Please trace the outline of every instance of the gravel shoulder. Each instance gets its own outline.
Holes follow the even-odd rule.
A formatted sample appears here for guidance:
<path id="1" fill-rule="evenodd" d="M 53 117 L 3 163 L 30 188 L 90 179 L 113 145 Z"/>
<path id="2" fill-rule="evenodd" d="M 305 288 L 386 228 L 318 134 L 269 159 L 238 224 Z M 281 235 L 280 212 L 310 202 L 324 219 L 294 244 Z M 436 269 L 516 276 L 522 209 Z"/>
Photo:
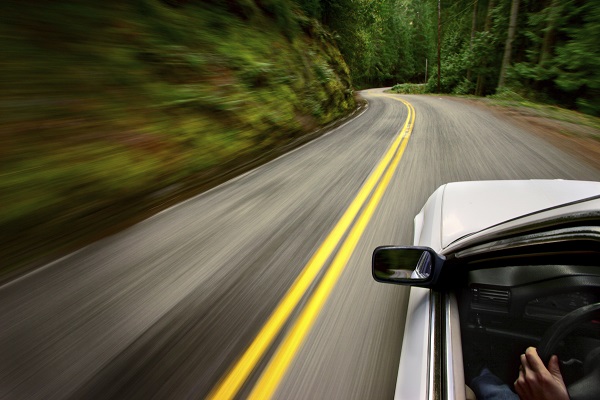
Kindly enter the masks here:
<path id="1" fill-rule="evenodd" d="M 503 120 L 508 120 L 523 129 L 542 138 L 557 147 L 567 152 L 593 167 L 600 169 L 600 130 L 589 126 L 559 120 L 542 115 L 535 110 L 527 107 L 505 106 L 494 104 L 486 99 L 471 99 L 456 97 L 447 97 L 453 100 L 463 102 L 478 107 L 487 109 Z"/>

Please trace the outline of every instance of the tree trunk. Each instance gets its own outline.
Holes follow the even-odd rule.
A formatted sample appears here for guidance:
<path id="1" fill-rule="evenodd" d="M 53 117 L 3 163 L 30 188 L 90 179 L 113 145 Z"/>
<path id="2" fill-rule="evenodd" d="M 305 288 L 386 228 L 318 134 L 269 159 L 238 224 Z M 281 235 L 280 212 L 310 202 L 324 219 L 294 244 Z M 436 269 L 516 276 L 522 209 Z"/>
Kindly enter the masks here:
<path id="1" fill-rule="evenodd" d="M 475 0 L 474 3 L 473 8 L 472 23 L 470 41 L 470 48 L 472 48 L 474 37 L 476 30 L 477 20 L 478 4 L 478 0 Z"/>
<path id="2" fill-rule="evenodd" d="M 487 11 L 485 24 L 484 31 L 489 32 L 491 25 L 491 18 L 493 10 L 495 5 L 493 0 L 489 0 L 488 7 Z M 483 96 L 484 90 L 484 78 L 482 74 L 478 74 L 475 94 L 478 96 Z"/>
<path id="3" fill-rule="evenodd" d="M 477 19 L 478 4 L 478 0 L 475 0 L 473 8 L 472 25 L 471 29 L 470 46 L 469 45 L 470 50 L 472 50 L 474 37 L 476 31 Z M 467 80 L 471 80 L 471 68 L 468 68 L 467 73 Z"/>
<path id="4" fill-rule="evenodd" d="M 544 34 L 541 51 L 538 65 L 542 66 L 546 60 L 548 60 L 551 56 L 551 48 L 554 37 L 555 26 L 557 21 L 560 10 L 560 4 L 559 0 L 552 0 L 550 7 L 546 28 Z"/>
<path id="5" fill-rule="evenodd" d="M 512 50 L 512 43 L 514 39 L 516 29 L 519 3 L 519 0 L 512 0 L 512 3 L 510 19 L 508 31 L 508 36 L 506 41 L 504 54 L 498 84 L 498 89 L 505 85 L 505 79 L 506 71 L 510 63 L 510 59 Z"/>
<path id="6" fill-rule="evenodd" d="M 495 6 L 495 2 L 494 0 L 490 0 L 488 4 L 488 8 L 487 13 L 484 30 L 488 33 L 491 27 L 491 18 L 493 10 Z"/>
<path id="7" fill-rule="evenodd" d="M 438 41 L 437 56 L 438 70 L 437 83 L 438 93 L 441 93 L 441 38 L 441 0 L 438 0 Z"/>

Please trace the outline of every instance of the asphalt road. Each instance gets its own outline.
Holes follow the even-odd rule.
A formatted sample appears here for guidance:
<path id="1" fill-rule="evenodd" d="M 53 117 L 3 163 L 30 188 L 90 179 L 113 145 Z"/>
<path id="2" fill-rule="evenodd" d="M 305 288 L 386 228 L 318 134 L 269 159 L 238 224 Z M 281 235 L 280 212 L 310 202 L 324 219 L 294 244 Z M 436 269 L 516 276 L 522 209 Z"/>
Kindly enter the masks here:
<path id="1" fill-rule="evenodd" d="M 372 89 L 363 93 L 370 105 L 362 114 L 332 132 L 268 164 L 12 282 L 0 287 L 0 399 L 120 398 L 205 398 L 248 348 L 316 251 L 320 248 L 402 128 L 407 117 L 407 106 Z M 447 98 L 428 96 L 401 96 L 417 110 L 414 129 L 393 178 L 331 292 L 274 390 L 275 399 L 392 399 L 400 351 L 407 292 L 404 288 L 374 283 L 370 275 L 370 252 L 379 244 L 412 244 L 412 220 L 428 197 L 441 183 L 468 180 L 550 178 L 600 180 L 600 172 L 490 113 Z M 309 303 L 326 270 L 322 271 L 296 307 L 236 394 L 240 399 L 249 395 L 271 357 Z"/>

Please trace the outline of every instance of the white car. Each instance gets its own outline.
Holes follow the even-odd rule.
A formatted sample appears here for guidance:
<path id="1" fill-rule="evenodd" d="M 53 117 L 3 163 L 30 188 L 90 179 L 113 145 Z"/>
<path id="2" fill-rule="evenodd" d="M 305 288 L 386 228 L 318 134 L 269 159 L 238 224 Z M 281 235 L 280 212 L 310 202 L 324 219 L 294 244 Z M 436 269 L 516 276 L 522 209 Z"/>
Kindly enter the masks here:
<path id="1" fill-rule="evenodd" d="M 520 356 L 528 346 L 535 346 L 545 364 L 553 353 L 559 356 L 563 376 L 571 399 L 600 399 L 600 231 L 600 182 L 550 180 L 484 181 L 449 183 L 435 190 L 415 220 L 414 247 L 381 246 L 374 251 L 372 269 L 376 281 L 411 286 L 396 389 L 396 399 L 464 399 L 471 383 L 484 367 L 512 390 L 519 372 Z"/>

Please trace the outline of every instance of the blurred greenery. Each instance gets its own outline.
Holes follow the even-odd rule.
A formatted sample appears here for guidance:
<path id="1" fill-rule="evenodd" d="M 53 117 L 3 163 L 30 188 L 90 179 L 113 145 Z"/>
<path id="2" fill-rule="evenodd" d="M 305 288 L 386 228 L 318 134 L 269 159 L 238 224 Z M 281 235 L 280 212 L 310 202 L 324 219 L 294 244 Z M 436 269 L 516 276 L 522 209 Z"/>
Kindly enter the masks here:
<path id="1" fill-rule="evenodd" d="M 137 0 L 129 2 L 62 1 L 4 2 L 0 6 L 0 60 L 2 67 L 0 110 L 0 148 L 2 164 L 0 182 L 1 270 L 25 262 L 32 253 L 50 253 L 97 225 L 109 225 L 148 206 L 148 201 L 166 188 L 201 185 L 202 181 L 284 146 L 317 127 L 332 122 L 355 108 L 349 70 L 329 34 L 314 20 L 307 18 L 293 2 L 285 0 L 233 0 L 228 2 L 193 0 Z"/>
<path id="2" fill-rule="evenodd" d="M 509 89 L 505 88 L 490 96 L 485 99 L 488 104 L 512 108 L 526 108 L 533 114 L 538 116 L 565 122 L 580 126 L 592 128 L 589 135 L 595 140 L 600 141 L 600 118 L 580 112 L 559 107 L 532 101 Z"/>
<path id="3" fill-rule="evenodd" d="M 405 84 L 397 84 L 392 87 L 390 92 L 401 94 L 422 94 L 426 93 L 426 84 L 411 84 L 407 83 Z"/>

